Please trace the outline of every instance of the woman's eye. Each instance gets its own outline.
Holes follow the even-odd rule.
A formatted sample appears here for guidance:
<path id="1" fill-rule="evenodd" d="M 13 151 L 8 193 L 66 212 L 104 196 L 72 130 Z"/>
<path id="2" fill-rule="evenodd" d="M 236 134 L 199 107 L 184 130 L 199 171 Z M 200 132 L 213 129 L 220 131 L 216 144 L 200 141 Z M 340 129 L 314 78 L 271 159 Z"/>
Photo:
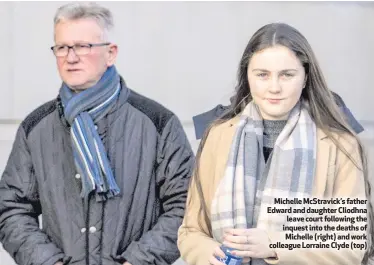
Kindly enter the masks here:
<path id="1" fill-rule="evenodd" d="M 287 78 L 293 77 L 294 75 L 295 74 L 287 73 L 283 73 L 282 75 Z"/>
<path id="2" fill-rule="evenodd" d="M 259 77 L 265 77 L 268 75 L 265 73 L 260 73 L 256 75 Z"/>

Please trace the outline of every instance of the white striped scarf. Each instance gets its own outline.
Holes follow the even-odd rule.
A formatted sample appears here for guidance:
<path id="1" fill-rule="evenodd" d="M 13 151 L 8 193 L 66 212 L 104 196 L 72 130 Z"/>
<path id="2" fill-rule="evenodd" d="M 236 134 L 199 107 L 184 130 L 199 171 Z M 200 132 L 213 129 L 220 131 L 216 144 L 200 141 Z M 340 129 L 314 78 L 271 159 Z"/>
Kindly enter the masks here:
<path id="1" fill-rule="evenodd" d="M 213 236 L 218 242 L 223 242 L 224 228 L 260 228 L 266 230 L 281 231 L 282 224 L 286 221 L 282 217 L 267 213 L 267 208 L 273 206 L 275 198 L 307 197 L 311 195 L 315 170 L 316 158 L 316 127 L 305 107 L 300 101 L 291 111 L 287 123 L 277 139 L 271 156 L 266 165 L 263 153 L 263 121 L 257 106 L 252 100 L 246 107 L 242 113 L 238 124 L 229 155 L 224 177 L 219 185 L 211 205 L 211 220 Z M 251 264 L 267 264 L 262 260 L 251 260 Z"/>

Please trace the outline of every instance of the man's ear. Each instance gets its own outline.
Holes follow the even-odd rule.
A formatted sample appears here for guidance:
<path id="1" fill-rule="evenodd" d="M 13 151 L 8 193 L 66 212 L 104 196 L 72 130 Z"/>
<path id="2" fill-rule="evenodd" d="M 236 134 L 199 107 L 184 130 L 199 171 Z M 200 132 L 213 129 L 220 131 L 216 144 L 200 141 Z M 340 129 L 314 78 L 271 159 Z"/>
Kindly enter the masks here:
<path id="1" fill-rule="evenodd" d="M 107 65 L 108 67 L 113 65 L 115 62 L 117 57 L 118 51 L 118 46 L 115 44 L 110 44 L 108 50 L 108 52 L 109 56 L 108 54 Z"/>

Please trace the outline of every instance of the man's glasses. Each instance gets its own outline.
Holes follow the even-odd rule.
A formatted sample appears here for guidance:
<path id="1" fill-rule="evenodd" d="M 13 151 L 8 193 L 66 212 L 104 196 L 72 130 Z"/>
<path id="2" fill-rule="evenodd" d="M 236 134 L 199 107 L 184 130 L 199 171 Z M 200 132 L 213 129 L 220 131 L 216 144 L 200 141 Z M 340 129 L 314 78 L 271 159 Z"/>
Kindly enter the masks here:
<path id="1" fill-rule="evenodd" d="M 68 55 L 70 49 L 73 49 L 74 53 L 78 56 L 82 55 L 86 55 L 90 53 L 92 47 L 106 46 L 112 44 L 107 42 L 107 43 L 87 44 L 76 44 L 72 46 L 66 45 L 56 45 L 52 47 L 51 48 L 51 49 L 56 57 L 64 57 Z"/>

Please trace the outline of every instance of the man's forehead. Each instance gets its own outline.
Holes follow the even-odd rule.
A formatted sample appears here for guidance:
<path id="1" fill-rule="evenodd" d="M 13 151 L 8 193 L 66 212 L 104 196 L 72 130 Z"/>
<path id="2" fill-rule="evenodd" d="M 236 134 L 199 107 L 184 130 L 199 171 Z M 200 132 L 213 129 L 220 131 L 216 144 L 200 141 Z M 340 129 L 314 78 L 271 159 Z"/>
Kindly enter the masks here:
<path id="1" fill-rule="evenodd" d="M 102 33 L 103 30 L 95 20 L 87 18 L 83 19 L 73 20 L 62 20 L 57 23 L 54 28 L 54 29 L 56 33 L 65 32 L 73 32 L 77 31 L 83 34 L 87 32 L 95 34 Z"/>
<path id="2" fill-rule="evenodd" d="M 88 42 L 97 40 L 101 38 L 103 34 L 103 30 L 100 27 L 94 20 L 90 19 L 81 19 L 77 20 L 62 20 L 55 25 L 54 32 L 54 38 L 56 42 L 64 41 L 75 42 L 75 43 L 82 42 Z"/>

